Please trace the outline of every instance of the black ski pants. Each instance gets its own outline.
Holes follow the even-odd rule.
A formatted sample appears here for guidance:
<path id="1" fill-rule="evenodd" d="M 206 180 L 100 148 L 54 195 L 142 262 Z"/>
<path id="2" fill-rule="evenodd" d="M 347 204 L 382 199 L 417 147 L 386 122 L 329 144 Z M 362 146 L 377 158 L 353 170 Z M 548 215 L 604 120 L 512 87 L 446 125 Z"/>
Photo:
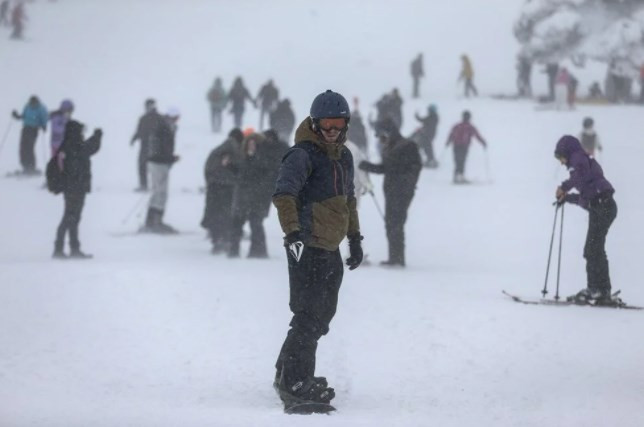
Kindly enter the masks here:
<path id="1" fill-rule="evenodd" d="M 206 207 L 202 224 L 203 227 L 209 230 L 209 235 L 213 245 L 222 245 L 229 242 L 230 238 L 230 231 L 232 227 L 232 209 L 234 186 L 230 185 L 223 185 L 214 183 L 208 185 L 206 196 Z"/>
<path id="2" fill-rule="evenodd" d="M 36 159 L 34 150 L 38 135 L 38 127 L 24 126 L 22 129 L 20 143 L 20 162 L 22 167 L 25 172 L 33 172 L 36 167 Z"/>
<path id="3" fill-rule="evenodd" d="M 58 227 L 55 245 L 55 249 L 62 252 L 64 245 L 66 232 L 69 232 L 69 238 L 70 248 L 72 251 L 76 251 L 80 249 L 80 244 L 78 236 L 78 228 L 84 204 L 86 193 L 82 192 L 78 193 L 66 192 L 64 194 L 64 202 L 65 204 L 63 217 Z"/>
<path id="4" fill-rule="evenodd" d="M 247 210 L 235 212 L 232 219 L 232 227 L 230 243 L 230 254 L 235 256 L 239 255 L 240 243 L 243 232 L 243 226 L 248 220 L 251 232 L 249 253 L 248 257 L 267 257 L 267 252 L 265 231 L 263 225 L 263 221 L 266 216 L 266 209 L 262 208 L 258 206 L 254 206 Z"/>
<path id="5" fill-rule="evenodd" d="M 421 135 L 422 136 L 421 145 L 425 153 L 427 162 L 430 162 L 435 160 L 434 150 L 433 147 L 433 141 L 434 137 L 429 137 L 427 133 L 423 132 Z"/>
<path id="6" fill-rule="evenodd" d="M 454 176 L 459 175 L 463 175 L 465 170 L 465 164 L 467 156 L 469 149 L 469 144 L 454 144 L 453 149 L 454 155 L 455 167 Z"/>
<path id="7" fill-rule="evenodd" d="M 314 376 L 315 371 L 317 346 L 319 338 L 328 333 L 330 323 L 336 313 L 339 291 L 343 276 L 343 264 L 339 250 L 332 251 L 306 246 L 298 263 L 287 248 L 290 293 L 290 300 L 289 305 L 293 315 L 288 333 L 280 352 L 276 365 L 277 372 L 283 374 L 283 386 L 288 387 L 305 378 Z"/>
<path id="8" fill-rule="evenodd" d="M 420 78 L 416 76 L 412 76 L 413 81 L 412 96 L 414 98 L 419 98 L 419 92 Z"/>
<path id="9" fill-rule="evenodd" d="M 610 291 L 611 285 L 609 274 L 609 265 L 605 249 L 605 244 L 607 233 L 617 214 L 617 206 L 612 195 L 600 195 L 591 201 L 589 207 L 589 226 L 584 251 L 584 256 L 586 260 L 587 282 L 589 289 L 593 290 Z"/>
<path id="10" fill-rule="evenodd" d="M 414 194 L 406 194 L 394 191 L 385 193 L 385 224 L 389 250 L 389 261 L 405 266 L 405 237 L 404 226 L 406 222 L 409 208 Z"/>
<path id="11" fill-rule="evenodd" d="M 148 142 L 141 141 L 140 149 L 138 157 L 138 164 L 139 186 L 142 189 L 148 189 L 148 173 L 147 166 L 149 151 Z"/>

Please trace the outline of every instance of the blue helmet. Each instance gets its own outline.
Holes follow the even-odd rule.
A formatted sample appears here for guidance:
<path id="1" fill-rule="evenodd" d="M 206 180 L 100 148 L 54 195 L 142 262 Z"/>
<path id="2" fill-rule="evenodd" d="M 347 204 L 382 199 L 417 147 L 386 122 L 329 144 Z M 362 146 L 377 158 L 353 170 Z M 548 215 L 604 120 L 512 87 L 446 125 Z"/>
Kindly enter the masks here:
<path id="1" fill-rule="evenodd" d="M 345 118 L 349 123 L 350 117 L 350 109 L 346 100 L 342 95 L 331 90 L 327 90 L 316 97 L 313 102 L 310 109 L 310 116 L 314 122 L 320 119 L 327 118 Z"/>

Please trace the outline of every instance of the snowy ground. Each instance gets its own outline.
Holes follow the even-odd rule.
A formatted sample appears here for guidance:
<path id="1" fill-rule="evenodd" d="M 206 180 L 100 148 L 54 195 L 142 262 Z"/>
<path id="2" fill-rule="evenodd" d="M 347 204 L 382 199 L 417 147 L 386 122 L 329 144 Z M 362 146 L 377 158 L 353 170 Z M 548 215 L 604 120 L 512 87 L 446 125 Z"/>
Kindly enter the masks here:
<path id="1" fill-rule="evenodd" d="M 460 52 L 471 51 L 483 92 L 512 92 L 514 43 L 509 32 L 518 7 L 507 1 L 454 0 L 449 7 L 409 1 L 393 11 L 387 2 L 350 3 L 162 1 L 112 2 L 68 1 L 31 4 L 27 43 L 17 45 L 0 36 L 0 81 L 5 82 L 0 107 L 4 118 L 35 92 L 52 108 L 68 95 L 76 101 L 78 119 L 105 130 L 104 148 L 94 159 L 94 192 L 88 196 L 80 231 L 83 248 L 97 257 L 88 263 L 51 261 L 54 233 L 62 211 L 62 200 L 41 189 L 41 179 L 0 181 L 0 426 L 273 426 L 296 425 L 372 426 L 640 426 L 644 424 L 644 343 L 640 338 L 643 313 L 602 309 L 521 306 L 502 297 L 501 289 L 538 298 L 542 283 L 554 209 L 550 205 L 556 184 L 566 176 L 552 156 L 555 140 L 564 133 L 577 133 L 583 116 L 593 115 L 606 149 L 600 160 L 615 187 L 620 212 L 607 241 L 613 281 L 630 303 L 644 305 L 641 257 L 643 202 L 641 194 L 644 123 L 640 107 L 580 107 L 574 112 L 536 111 L 531 103 L 456 99 L 453 84 Z M 267 77 L 273 77 L 304 117 L 312 96 L 327 88 L 363 98 L 364 109 L 395 84 L 408 93 L 408 62 L 420 48 L 425 52 L 427 72 L 437 79 L 425 86 L 423 100 L 406 103 L 406 132 L 413 130 L 412 114 L 436 101 L 442 117 L 436 148 L 443 162 L 440 170 L 423 172 L 408 220 L 408 269 L 392 271 L 370 266 L 346 273 L 337 314 L 329 335 L 320 341 L 318 370 L 336 387 L 338 414 L 306 418 L 285 416 L 272 389 L 273 365 L 289 321 L 287 277 L 279 227 L 273 211 L 266 222 L 271 259 L 262 261 L 213 257 L 199 225 L 203 208 L 202 167 L 208 151 L 223 139 L 208 132 L 205 92 L 217 73 L 229 84 L 240 68 L 254 92 Z M 185 233 L 176 237 L 132 236 L 142 218 L 136 214 L 123 221 L 140 197 L 135 192 L 135 150 L 127 146 L 145 97 L 154 95 L 163 106 L 174 104 L 183 110 L 177 148 L 183 159 L 173 170 L 167 220 Z M 441 149 L 449 127 L 466 107 L 473 112 L 475 122 L 490 144 L 487 158 L 480 146 L 473 146 L 467 173 L 481 185 L 455 187 L 450 184 L 452 161 Z M 585 285 L 582 251 L 587 221 L 582 209 L 566 208 L 561 294 L 572 293 Z M 371 200 L 363 199 L 361 209 L 365 249 L 374 263 L 386 257 L 383 225 Z M 15 123 L 0 156 L 0 172 L 16 169 L 19 126 Z M 44 147 L 41 140 L 37 150 L 41 167 Z M 474 13 L 463 12 L 465 7 L 482 8 Z"/>

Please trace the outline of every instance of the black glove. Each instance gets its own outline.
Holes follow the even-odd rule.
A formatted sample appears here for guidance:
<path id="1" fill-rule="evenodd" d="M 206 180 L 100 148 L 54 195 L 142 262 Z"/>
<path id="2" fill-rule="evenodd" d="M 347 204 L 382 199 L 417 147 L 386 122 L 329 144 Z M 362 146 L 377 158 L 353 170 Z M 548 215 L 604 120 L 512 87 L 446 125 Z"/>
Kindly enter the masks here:
<path id="1" fill-rule="evenodd" d="M 361 245 L 361 241 L 364 237 L 359 234 L 351 236 L 348 236 L 350 256 L 346 261 L 346 264 L 349 268 L 349 270 L 354 270 L 360 265 L 363 260 L 363 251 Z"/>
<path id="2" fill-rule="evenodd" d="M 96 128 L 98 129 L 95 129 L 93 134 L 95 134 L 93 135 L 99 138 L 101 138 L 103 133 L 101 129 L 100 128 Z"/>
<path id="3" fill-rule="evenodd" d="M 19 114 L 16 110 L 13 110 L 12 113 L 12 117 L 16 119 L 20 119 L 21 118 Z"/>
<path id="4" fill-rule="evenodd" d="M 300 260 L 304 249 L 304 245 L 303 241 L 302 234 L 299 230 L 292 232 L 285 236 L 285 246 L 287 247 L 290 254 L 295 260 L 297 263 Z"/>

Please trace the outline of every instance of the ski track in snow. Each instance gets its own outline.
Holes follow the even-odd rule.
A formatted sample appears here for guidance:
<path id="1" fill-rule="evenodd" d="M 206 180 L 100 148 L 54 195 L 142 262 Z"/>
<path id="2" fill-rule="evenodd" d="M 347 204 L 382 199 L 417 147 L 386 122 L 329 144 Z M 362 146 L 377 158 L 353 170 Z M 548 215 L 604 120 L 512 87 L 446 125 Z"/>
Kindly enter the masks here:
<path id="1" fill-rule="evenodd" d="M 0 81 L 5 82 L 0 111 L 21 108 L 30 93 L 38 93 L 51 110 L 66 96 L 75 99 L 77 119 L 105 131 L 103 147 L 93 159 L 93 191 L 87 198 L 80 231 L 84 250 L 96 255 L 92 261 L 55 262 L 50 259 L 55 229 L 62 213 L 62 200 L 41 189 L 43 179 L 0 179 L 0 426 L 283 426 L 307 424 L 313 426 L 644 426 L 642 313 L 574 307 L 521 306 L 501 294 L 502 288 L 525 297 L 538 297 L 543 284 L 555 187 L 566 175 L 553 158 L 554 143 L 564 133 L 578 133 L 583 116 L 593 115 L 605 148 L 599 160 L 615 188 L 619 214 L 607 241 L 613 284 L 631 304 L 643 305 L 641 245 L 644 240 L 641 160 L 644 156 L 642 109 L 628 106 L 581 106 L 571 112 L 535 111 L 533 103 L 455 98 L 459 53 L 471 52 L 479 89 L 512 91 L 515 44 L 510 31 L 518 10 L 499 0 L 479 12 L 463 15 L 463 7 L 481 7 L 475 0 L 457 0 L 450 6 L 410 0 L 397 9 L 376 1 L 368 11 L 357 0 L 315 7 L 302 3 L 171 1 L 155 3 L 153 20 L 145 19 L 151 1 L 129 2 L 127 10 L 108 3 L 71 1 L 29 3 L 28 45 L 10 42 L 0 33 Z M 387 251 L 383 224 L 371 199 L 361 200 L 361 219 L 365 251 L 373 265 L 346 272 L 330 334 L 320 340 L 317 369 L 337 390 L 337 413 L 329 416 L 285 416 L 272 388 L 273 366 L 289 322 L 287 273 L 279 226 L 273 209 L 266 223 L 270 260 L 214 258 L 199 226 L 204 202 L 202 168 L 207 154 L 224 136 L 209 133 L 205 93 L 217 73 L 229 85 L 240 68 L 253 92 L 270 76 L 292 100 L 300 120 L 314 95 L 328 87 L 361 99 L 363 118 L 381 93 L 397 84 L 405 96 L 405 134 L 414 130 L 413 112 L 424 112 L 428 102 L 438 103 L 441 120 L 435 146 L 442 167 L 423 171 L 407 224 L 408 268 L 403 271 L 378 268 Z M 136 150 L 127 146 L 145 97 L 156 96 L 161 106 L 176 105 L 182 110 L 177 150 L 183 159 L 172 169 L 167 221 L 185 233 L 177 236 L 130 236 L 144 220 L 139 213 L 122 222 L 141 196 L 130 191 L 135 185 Z M 491 147 L 486 154 L 476 143 L 470 151 L 466 172 L 471 179 L 490 185 L 452 186 L 452 157 L 442 148 L 449 129 L 466 107 Z M 587 220 L 583 210 L 572 207 L 566 210 L 561 295 L 574 293 L 585 284 L 583 249 Z M 407 100 L 410 84 L 407 65 L 423 39 L 428 79 L 422 82 L 423 99 Z M 0 154 L 0 173 L 17 167 L 17 122 Z M 256 36 L 286 15 L 305 17 L 282 29 L 271 26 L 271 45 Z M 43 166 L 43 137 L 36 147 L 39 168 Z M 380 30 L 391 23 L 399 30 L 384 38 Z M 373 177 L 378 199 L 382 205 L 381 177 Z M 544 91 L 543 76 L 534 72 L 535 88 Z M 580 74 L 601 78 L 603 71 L 589 69 Z M 248 122 L 257 122 L 257 111 L 248 110 Z M 358 30 L 355 23 L 377 23 Z"/>

